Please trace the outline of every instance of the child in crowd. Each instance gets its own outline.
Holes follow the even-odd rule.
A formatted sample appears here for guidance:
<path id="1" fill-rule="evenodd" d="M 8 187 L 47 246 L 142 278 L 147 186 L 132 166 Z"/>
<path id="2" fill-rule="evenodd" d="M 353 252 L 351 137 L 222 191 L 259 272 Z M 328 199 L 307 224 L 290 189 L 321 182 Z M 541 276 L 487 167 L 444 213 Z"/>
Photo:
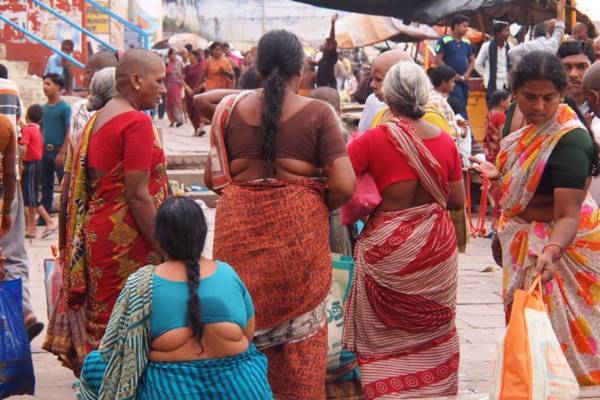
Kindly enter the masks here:
<path id="1" fill-rule="evenodd" d="M 486 117 L 485 134 L 482 145 L 487 161 L 495 164 L 498 153 L 500 150 L 500 142 L 502 139 L 502 133 L 506 120 L 506 112 L 510 106 L 511 96 L 507 90 L 497 90 L 490 96 L 489 107 L 490 109 Z M 493 230 L 492 234 L 495 233 L 500 212 L 499 202 L 500 196 L 500 187 L 497 181 L 493 181 L 489 191 L 489 200 L 493 208 L 493 213 L 492 224 Z"/>
<path id="2" fill-rule="evenodd" d="M 510 105 L 510 93 L 505 90 L 497 90 L 490 96 L 489 111 L 486 118 L 485 130 L 485 134 L 483 142 L 483 146 L 487 161 L 495 164 L 497 155 L 500 149 L 500 142 L 502 138 L 502 132 L 506 119 L 506 112 Z"/>
<path id="3" fill-rule="evenodd" d="M 43 108 L 38 104 L 33 104 L 27 111 L 26 117 L 27 125 L 22 129 L 20 145 L 23 158 L 23 173 L 21 181 L 24 203 L 26 210 L 25 214 L 26 224 L 26 238 L 36 238 L 36 213 L 45 221 L 46 228 L 42 234 L 42 238 L 46 238 L 56 230 L 51 218 L 39 201 L 41 164 L 43 149 L 43 140 L 39 125 L 43 117 Z"/>

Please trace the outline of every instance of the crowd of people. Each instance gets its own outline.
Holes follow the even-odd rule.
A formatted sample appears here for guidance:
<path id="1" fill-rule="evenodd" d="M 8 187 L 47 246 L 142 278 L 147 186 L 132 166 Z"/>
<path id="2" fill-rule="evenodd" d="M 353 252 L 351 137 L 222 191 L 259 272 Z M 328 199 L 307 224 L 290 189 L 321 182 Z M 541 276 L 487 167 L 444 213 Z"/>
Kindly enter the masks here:
<path id="1" fill-rule="evenodd" d="M 557 3 L 557 19 L 534 26 L 534 39 L 514 46 L 507 22 L 495 21 L 490 39 L 478 51 L 465 37 L 470 18 L 454 15 L 451 33 L 438 40 L 434 67 L 427 70 L 398 48 L 380 53 L 365 72 L 362 57 L 348 57 L 336 48 L 334 15 L 330 32 L 317 58 L 307 58 L 302 40 L 287 30 L 268 31 L 244 58 L 237 57 L 226 43 L 213 42 L 208 49 L 169 50 L 166 60 L 149 50 L 130 49 L 119 57 L 104 51 L 89 56 L 82 77 L 87 96 L 70 107 L 60 96 L 71 89 L 72 71 L 59 59 L 50 60 L 42 85 L 49 102 L 22 110 L 18 89 L 0 65 L 0 144 L 3 191 L 1 237 L 3 278 L 23 280 L 23 314 L 30 339 L 44 330 L 31 308 L 25 238 L 35 238 L 37 224 L 45 224 L 43 238 L 58 230 L 58 265 L 63 285 L 50 316 L 43 348 L 53 353 L 80 379 L 79 399 L 120 398 L 325 399 L 328 346 L 327 307 L 332 281 L 332 250 L 354 256 L 353 282 L 344 308 L 343 347 L 355 355 L 363 396 L 368 399 L 444 396 L 458 394 L 460 349 L 455 317 L 460 252 L 467 246 L 465 179 L 468 173 L 491 179 L 490 198 L 494 211 L 492 250 L 503 271 L 503 299 L 508 322 L 515 290 L 529 286 L 538 274 L 543 277 L 544 300 L 554 330 L 575 377 L 582 386 L 600 385 L 598 352 L 600 256 L 599 166 L 600 104 L 600 40 L 594 41 L 580 24 L 565 38 L 564 1 Z M 150 115 L 163 102 L 170 124 L 176 128 L 190 119 L 198 136 L 210 122 L 210 154 L 204 170 L 207 187 L 218 194 L 212 260 L 203 257 L 208 228 L 201 206 L 187 197 L 171 197 L 167 179 L 165 152 Z M 482 144 L 474 139 L 467 111 L 470 77 L 476 72 L 483 78 L 489 110 Z M 337 209 L 364 194 L 379 196 L 379 202 L 362 215 L 364 224 L 341 225 Z M 342 91 L 365 104 L 354 135 L 340 119 Z M 60 207 L 53 209 L 54 182 L 61 182 Z M 50 216 L 58 210 L 57 226 Z"/>

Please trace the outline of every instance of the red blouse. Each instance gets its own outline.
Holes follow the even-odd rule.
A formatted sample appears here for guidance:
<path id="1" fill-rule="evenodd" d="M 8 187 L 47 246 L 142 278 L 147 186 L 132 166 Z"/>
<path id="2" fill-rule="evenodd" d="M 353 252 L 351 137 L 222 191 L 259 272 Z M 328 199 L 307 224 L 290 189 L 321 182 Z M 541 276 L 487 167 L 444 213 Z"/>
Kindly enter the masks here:
<path id="1" fill-rule="evenodd" d="M 378 127 L 364 133 L 348 144 L 348 152 L 356 174 L 363 174 L 367 172 L 373 177 L 379 191 L 383 193 L 386 188 L 397 182 L 418 180 L 417 175 L 409 165 L 404 155 L 397 150 L 389 140 L 385 131 Z M 451 137 L 442 130 L 440 134 L 434 138 L 424 140 L 424 144 L 440 164 L 446 175 L 445 177 L 450 183 L 462 180 L 462 167 L 458 151 Z"/>
<path id="2" fill-rule="evenodd" d="M 107 173 L 114 169 L 121 161 L 125 171 L 151 171 L 153 163 L 153 149 L 155 140 L 154 131 L 150 118 L 142 112 L 136 111 L 130 111 L 118 115 L 107 122 L 91 135 L 88 154 L 88 166 Z"/>

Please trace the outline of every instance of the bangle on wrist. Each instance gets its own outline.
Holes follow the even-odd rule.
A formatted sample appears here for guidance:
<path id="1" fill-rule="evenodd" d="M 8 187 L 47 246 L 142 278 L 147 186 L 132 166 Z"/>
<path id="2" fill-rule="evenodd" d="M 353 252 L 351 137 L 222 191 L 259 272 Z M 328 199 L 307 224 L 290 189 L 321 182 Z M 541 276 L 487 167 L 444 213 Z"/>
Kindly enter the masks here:
<path id="1" fill-rule="evenodd" d="M 553 261 L 555 261 L 561 258 L 562 258 L 564 251 L 563 247 L 559 245 L 560 244 L 553 242 L 551 242 L 542 248 L 542 253 L 546 252 L 546 250 L 550 250 L 551 253 L 553 257 Z"/>

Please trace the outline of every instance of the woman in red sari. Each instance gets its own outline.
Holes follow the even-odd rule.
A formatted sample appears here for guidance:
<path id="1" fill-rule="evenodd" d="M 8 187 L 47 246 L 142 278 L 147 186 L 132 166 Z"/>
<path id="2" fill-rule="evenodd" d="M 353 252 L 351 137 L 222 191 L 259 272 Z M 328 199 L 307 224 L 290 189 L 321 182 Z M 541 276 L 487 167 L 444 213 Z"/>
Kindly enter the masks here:
<path id="1" fill-rule="evenodd" d="M 258 43 L 257 68 L 264 80 L 264 89 L 225 97 L 219 104 L 212 119 L 210 160 L 207 164 L 205 179 L 208 187 L 220 193 L 215 222 L 214 257 L 232 264 L 252 295 L 256 311 L 256 331 L 253 342 L 269 359 L 269 379 L 275 398 L 290 400 L 325 400 L 325 383 L 327 360 L 327 330 L 325 306 L 332 278 L 331 258 L 329 244 L 329 212 L 344 204 L 352 195 L 355 180 L 335 111 L 324 102 L 297 95 L 304 59 L 302 44 L 294 34 L 284 30 L 275 30 L 264 35 Z"/>
<path id="2" fill-rule="evenodd" d="M 96 348 L 103 335 L 114 304 L 128 276 L 142 266 L 160 261 L 162 254 L 154 238 L 154 218 L 158 207 L 167 195 L 164 152 L 150 119 L 142 110 L 152 109 L 165 91 L 165 67 L 158 55 L 145 50 L 135 49 L 126 52 L 119 62 L 116 71 L 117 95 L 94 115 L 86 127 L 79 146 L 70 187 L 70 201 L 68 207 L 67 240 L 63 287 L 68 306 L 74 308 L 85 307 L 87 342 L 88 351 Z"/>
<path id="3" fill-rule="evenodd" d="M 198 129 L 200 126 L 199 119 L 194 116 L 193 97 L 194 95 L 199 93 L 202 82 L 202 77 L 204 69 L 204 62 L 201 50 L 195 49 L 189 52 L 189 65 L 185 66 L 184 70 L 185 92 L 185 105 L 188 116 L 194 127 L 195 134 L 198 134 Z"/>
<path id="4" fill-rule="evenodd" d="M 178 127 L 182 125 L 185 119 L 183 101 L 182 97 L 184 86 L 186 86 L 184 79 L 184 67 L 182 62 L 177 58 L 177 54 L 173 48 L 168 51 L 168 60 L 166 66 L 166 80 L 165 78 L 167 92 L 166 105 L 167 114 L 170 122 L 170 127 L 174 126 Z"/>
<path id="5" fill-rule="evenodd" d="M 427 77 L 422 68 L 411 62 L 400 62 L 387 73 L 384 83 L 385 98 L 394 116 L 392 120 L 365 133 L 350 144 L 348 150 L 355 172 L 372 176 L 383 198 L 382 203 L 372 214 L 356 245 L 353 287 L 347 302 L 344 330 L 344 346 L 357 354 L 365 398 L 404 398 L 455 395 L 458 389 L 459 343 L 455 323 L 458 259 L 456 236 L 447 210 L 461 209 L 465 204 L 460 157 L 450 135 L 422 119 L 429 92 Z"/>

